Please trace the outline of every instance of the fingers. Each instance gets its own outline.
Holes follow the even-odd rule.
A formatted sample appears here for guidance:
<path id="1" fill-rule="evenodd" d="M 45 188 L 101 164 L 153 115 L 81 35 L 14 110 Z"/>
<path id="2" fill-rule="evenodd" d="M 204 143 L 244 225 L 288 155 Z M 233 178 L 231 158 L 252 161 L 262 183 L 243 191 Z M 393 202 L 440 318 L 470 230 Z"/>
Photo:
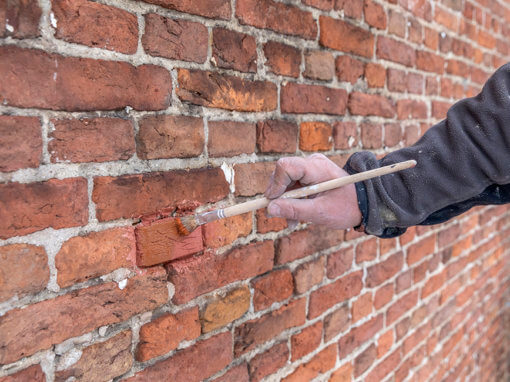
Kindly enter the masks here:
<path id="1" fill-rule="evenodd" d="M 285 218 L 290 220 L 303 221 L 313 221 L 316 216 L 316 211 L 315 204 L 314 200 L 298 199 L 278 199 L 278 200 L 271 202 L 268 207 L 268 212 L 270 216 L 276 216 Z"/>
<path id="2" fill-rule="evenodd" d="M 264 195 L 271 200 L 281 195 L 292 182 L 302 179 L 305 173 L 306 162 L 304 158 L 296 157 L 290 157 L 288 158 L 282 158 L 277 161 L 276 166 L 271 178 L 269 186 Z"/>

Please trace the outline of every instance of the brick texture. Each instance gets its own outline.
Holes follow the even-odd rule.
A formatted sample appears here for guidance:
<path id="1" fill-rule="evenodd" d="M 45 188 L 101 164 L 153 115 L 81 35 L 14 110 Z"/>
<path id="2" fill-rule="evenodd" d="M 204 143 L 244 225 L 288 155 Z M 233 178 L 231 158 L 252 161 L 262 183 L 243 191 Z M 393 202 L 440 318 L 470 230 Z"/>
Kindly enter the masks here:
<path id="1" fill-rule="evenodd" d="M 36 118 L 28 117 L 0 116 L 0 172 L 9 172 L 24 168 L 31 168 L 39 166 L 42 154 L 41 122 Z"/>

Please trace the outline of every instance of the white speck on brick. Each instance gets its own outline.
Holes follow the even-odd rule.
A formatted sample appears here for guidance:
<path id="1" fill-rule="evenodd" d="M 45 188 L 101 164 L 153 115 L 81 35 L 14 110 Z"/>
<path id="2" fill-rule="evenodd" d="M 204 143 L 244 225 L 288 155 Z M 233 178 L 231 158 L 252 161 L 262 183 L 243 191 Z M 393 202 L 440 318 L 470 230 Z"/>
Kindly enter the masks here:
<path id="1" fill-rule="evenodd" d="M 230 190 L 233 194 L 235 191 L 235 185 L 234 181 L 235 173 L 233 168 L 232 165 L 228 165 L 227 163 L 223 162 L 221 166 L 221 168 L 224 173 L 226 181 L 228 182 L 230 187 Z"/>
<path id="2" fill-rule="evenodd" d="M 14 31 L 14 27 L 6 22 L 6 25 L 5 26 L 6 30 L 10 32 L 11 33 L 15 32 Z"/>
<path id="3" fill-rule="evenodd" d="M 120 288 L 121 290 L 125 288 L 127 285 L 128 280 L 126 279 L 123 280 L 118 283 L 119 290 Z"/>
<path id="4" fill-rule="evenodd" d="M 108 326 L 106 325 L 101 327 L 100 327 L 98 331 L 99 335 L 103 337 L 104 337 L 108 328 Z"/>
<path id="5" fill-rule="evenodd" d="M 56 19 L 54 14 L 52 11 L 50 14 L 50 21 L 53 28 L 57 28 L 57 19 Z"/>
<path id="6" fill-rule="evenodd" d="M 353 136 L 350 136 L 348 140 L 348 146 L 351 147 L 354 145 L 355 139 Z"/>

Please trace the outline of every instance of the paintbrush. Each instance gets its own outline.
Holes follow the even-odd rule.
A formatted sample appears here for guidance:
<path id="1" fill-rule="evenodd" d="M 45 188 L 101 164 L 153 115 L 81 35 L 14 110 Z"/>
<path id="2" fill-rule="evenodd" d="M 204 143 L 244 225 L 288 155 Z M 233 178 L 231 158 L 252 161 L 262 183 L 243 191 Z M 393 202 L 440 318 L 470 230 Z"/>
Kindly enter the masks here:
<path id="1" fill-rule="evenodd" d="M 350 184 L 362 181 L 414 167 L 416 164 L 416 160 L 407 160 L 409 161 L 399 162 L 394 164 L 344 177 L 331 180 L 286 192 L 279 197 L 281 199 L 289 199 L 287 198 L 297 199 L 316 194 L 337 188 Z M 199 226 L 220 219 L 237 215 L 267 207 L 271 200 L 263 197 L 235 205 L 199 214 L 181 217 L 176 219 L 176 226 L 178 233 L 182 236 L 188 235 L 192 232 Z"/>

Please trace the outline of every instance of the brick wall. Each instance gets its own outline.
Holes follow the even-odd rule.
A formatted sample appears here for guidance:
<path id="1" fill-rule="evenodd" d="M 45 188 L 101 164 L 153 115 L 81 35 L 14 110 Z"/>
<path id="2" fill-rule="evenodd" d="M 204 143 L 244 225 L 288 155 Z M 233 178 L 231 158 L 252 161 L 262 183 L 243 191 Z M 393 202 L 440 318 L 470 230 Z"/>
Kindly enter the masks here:
<path id="1" fill-rule="evenodd" d="M 323 152 L 341 166 L 352 152 L 369 149 L 380 155 L 413 143 L 458 99 L 476 94 L 492 71 L 510 59 L 510 2 L 506 0 L 335 0 L 6 0 L 0 6 L 0 380 L 63 381 L 73 376 L 76 380 L 265 381 L 508 380 L 510 352 L 510 253 L 508 249 L 510 215 L 506 206 L 477 208 L 442 226 L 413 228 L 397 239 L 383 240 L 349 231 L 337 231 L 301 224 L 294 228 L 259 211 L 211 224 L 191 236 L 189 251 L 177 259 L 165 250 L 165 234 L 175 214 L 224 205 L 262 193 L 278 157 Z M 140 257 L 140 249 L 155 250 L 155 261 Z"/>

